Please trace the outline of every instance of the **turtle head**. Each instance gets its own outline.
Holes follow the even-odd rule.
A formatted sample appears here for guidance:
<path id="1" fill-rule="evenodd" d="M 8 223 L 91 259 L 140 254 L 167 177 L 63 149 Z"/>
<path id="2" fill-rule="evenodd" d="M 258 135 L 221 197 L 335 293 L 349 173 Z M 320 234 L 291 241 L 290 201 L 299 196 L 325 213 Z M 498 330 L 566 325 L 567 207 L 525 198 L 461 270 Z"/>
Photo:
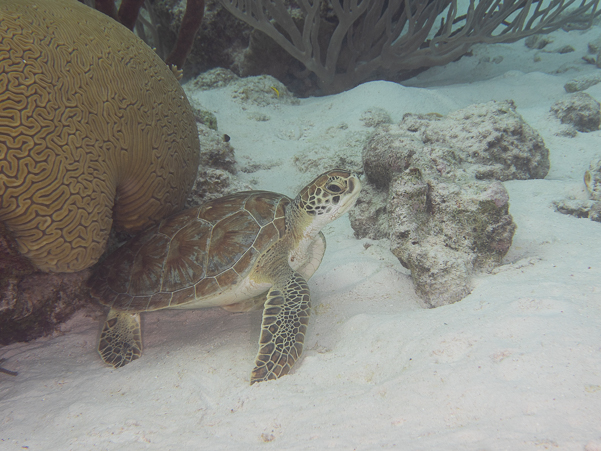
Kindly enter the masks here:
<path id="1" fill-rule="evenodd" d="M 317 233 L 323 226 L 339 217 L 351 208 L 355 203 L 361 190 L 361 184 L 357 176 L 347 170 L 334 169 L 319 176 L 303 189 L 295 199 L 295 203 L 300 213 L 305 216 L 307 231 Z"/>

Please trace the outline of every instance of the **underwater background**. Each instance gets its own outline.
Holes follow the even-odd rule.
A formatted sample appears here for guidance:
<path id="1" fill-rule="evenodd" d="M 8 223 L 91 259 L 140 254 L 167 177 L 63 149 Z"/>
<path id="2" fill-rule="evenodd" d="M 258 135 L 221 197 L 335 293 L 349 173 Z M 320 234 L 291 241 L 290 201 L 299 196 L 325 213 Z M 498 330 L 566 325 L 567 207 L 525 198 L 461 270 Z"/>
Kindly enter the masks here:
<path id="1" fill-rule="evenodd" d="M 2 367 L 19 375 L 0 372 L 0 449 L 60 450 L 71 449 L 276 449 L 529 450 L 540 449 L 601 451 L 601 171 L 600 122 L 601 76 L 595 61 L 601 29 L 597 23 L 585 30 L 556 30 L 546 36 L 543 47 L 524 42 L 473 45 L 469 55 L 400 81 L 370 81 L 333 95 L 300 97 L 271 75 L 240 77 L 225 69 L 212 69 L 198 75 L 186 74 L 182 87 L 193 110 L 201 147 L 199 174 L 185 205 L 248 189 L 270 190 L 294 197 L 314 176 L 337 166 L 360 174 L 365 188 L 354 210 L 323 229 L 328 244 L 323 262 L 309 283 L 313 305 L 303 356 L 290 374 L 275 381 L 248 385 L 260 331 L 261 311 L 235 315 L 220 309 L 154 312 L 143 315 L 144 357 L 118 370 L 104 366 L 95 349 L 104 312 L 96 306 L 80 309 L 51 336 L 1 346 Z"/>

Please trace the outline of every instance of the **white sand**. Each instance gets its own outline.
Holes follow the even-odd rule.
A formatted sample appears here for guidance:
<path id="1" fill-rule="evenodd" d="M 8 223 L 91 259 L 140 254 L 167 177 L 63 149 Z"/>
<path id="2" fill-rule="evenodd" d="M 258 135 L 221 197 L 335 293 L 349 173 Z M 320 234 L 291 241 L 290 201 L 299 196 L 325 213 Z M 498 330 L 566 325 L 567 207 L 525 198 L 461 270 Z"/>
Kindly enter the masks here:
<path id="1" fill-rule="evenodd" d="M 570 42 L 577 52 L 561 55 L 528 50 L 521 41 L 511 45 L 477 46 L 471 58 L 430 70 L 403 86 L 384 82 L 370 83 L 336 96 L 304 100 L 300 106 L 252 107 L 243 111 L 225 89 L 194 93 L 194 97 L 218 116 L 220 132 L 230 134 L 240 165 L 280 163 L 255 173 L 239 173 L 244 182 L 257 188 L 275 190 L 291 195 L 311 179 L 321 163 L 327 169 L 333 159 L 348 152 L 350 162 L 359 160 L 361 139 L 369 131 L 358 118 L 369 107 L 383 108 L 397 121 L 407 112 L 448 112 L 479 101 L 513 99 L 526 120 L 540 132 L 551 152 L 551 170 L 546 180 L 507 182 L 512 213 L 518 229 L 504 265 L 494 274 L 475 277 L 473 293 L 457 304 L 431 310 L 421 309 L 409 276 L 387 249 L 387 243 L 355 239 L 346 216 L 325 229 L 329 246 L 322 266 L 310 282 L 314 308 L 303 359 L 292 374 L 275 381 L 248 386 L 258 342 L 260 313 L 233 314 L 217 309 L 146 314 L 143 319 L 144 357 L 117 371 L 103 366 L 95 349 L 101 319 L 78 314 L 56 336 L 0 348 L 5 368 L 20 372 L 16 378 L 0 373 L 0 450 L 276 450 L 371 449 L 432 450 L 601 450 L 601 224 L 555 213 L 550 202 L 570 197 L 585 198 L 582 175 L 592 157 L 601 155 L 601 132 L 581 134 L 572 139 L 553 135 L 558 124 L 548 118 L 549 106 L 565 95 L 563 84 L 575 76 L 600 70 L 581 61 L 588 43 L 600 34 L 598 27 L 587 32 L 556 32 L 553 49 Z M 305 174 L 292 162 L 295 155 L 317 159 Z M 249 112 L 259 112 L 272 118 L 262 122 L 249 118 Z M 601 101 L 601 84 L 586 91 Z M 481 62 L 485 57 L 504 56 L 501 63 Z"/>

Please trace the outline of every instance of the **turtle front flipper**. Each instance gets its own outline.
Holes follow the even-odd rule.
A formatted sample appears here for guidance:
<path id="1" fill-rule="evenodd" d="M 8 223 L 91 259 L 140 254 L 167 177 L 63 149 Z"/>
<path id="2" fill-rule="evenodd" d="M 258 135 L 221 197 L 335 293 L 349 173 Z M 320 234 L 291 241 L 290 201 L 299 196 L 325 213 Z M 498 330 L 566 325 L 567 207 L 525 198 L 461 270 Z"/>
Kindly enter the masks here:
<path id="1" fill-rule="evenodd" d="M 274 285 L 268 293 L 264 308 L 258 354 L 255 363 L 255 367 L 251 375 L 251 385 L 257 382 L 275 379 L 288 373 L 294 364 L 302 354 L 304 340 L 310 316 L 310 295 L 307 281 L 298 273 L 292 271 L 285 282 L 280 286 Z"/>
<path id="2" fill-rule="evenodd" d="M 111 309 L 108 314 L 101 333 L 98 346 L 98 350 L 104 362 L 116 368 L 122 367 L 133 360 L 137 359 L 141 356 L 142 348 L 140 324 L 140 315 L 137 313 L 131 313 L 119 311 Z"/>

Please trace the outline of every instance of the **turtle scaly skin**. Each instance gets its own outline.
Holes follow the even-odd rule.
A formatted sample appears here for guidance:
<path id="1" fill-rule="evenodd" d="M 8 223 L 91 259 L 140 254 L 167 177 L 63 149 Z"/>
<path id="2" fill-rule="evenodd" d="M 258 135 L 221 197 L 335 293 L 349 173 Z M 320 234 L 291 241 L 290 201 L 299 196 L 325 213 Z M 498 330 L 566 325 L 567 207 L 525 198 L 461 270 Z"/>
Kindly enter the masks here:
<path id="1" fill-rule="evenodd" d="M 141 356 L 142 348 L 139 313 L 169 308 L 190 309 L 220 306 L 230 311 L 248 311 L 264 305 L 258 355 L 251 376 L 251 383 L 277 378 L 288 373 L 301 354 L 310 314 L 310 294 L 307 281 L 319 267 L 325 250 L 325 238 L 320 230 L 353 206 L 361 189 L 359 179 L 350 172 L 336 169 L 321 175 L 302 190 L 293 201 L 285 195 L 264 191 L 252 191 L 233 194 L 178 213 L 142 233 L 116 251 L 99 265 L 89 282 L 93 296 L 111 308 L 100 336 L 98 351 L 106 363 L 118 368 Z"/>

